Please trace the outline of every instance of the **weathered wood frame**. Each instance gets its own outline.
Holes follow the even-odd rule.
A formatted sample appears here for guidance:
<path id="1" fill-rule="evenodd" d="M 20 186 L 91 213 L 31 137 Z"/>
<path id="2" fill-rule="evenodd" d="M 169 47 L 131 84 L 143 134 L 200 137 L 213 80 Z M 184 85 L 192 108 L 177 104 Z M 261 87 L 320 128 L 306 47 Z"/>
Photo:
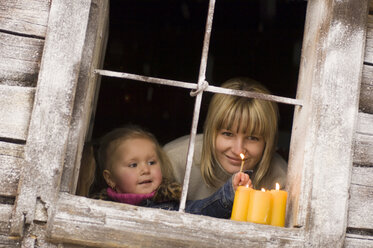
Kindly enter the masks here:
<path id="1" fill-rule="evenodd" d="M 90 114 L 76 115 L 75 128 L 71 128 L 73 113 L 90 113 L 92 93 L 77 95 L 79 84 L 78 76 L 82 69 L 80 63 L 84 57 L 84 44 L 87 39 L 87 25 L 89 21 L 89 10 L 95 1 L 81 0 L 68 4 L 61 0 L 53 0 L 35 102 L 30 124 L 25 152 L 25 163 L 21 176 L 16 203 L 13 213 L 11 230 L 14 235 L 22 236 L 24 229 L 34 221 L 47 222 L 47 237 L 51 242 L 106 247 L 131 246 L 159 247 L 170 246 L 225 247 L 234 245 L 299 247 L 308 245 L 341 247 L 344 241 L 350 178 L 351 174 L 353 137 L 357 118 L 358 100 L 364 45 L 368 1 L 309 0 L 307 14 L 297 98 L 304 101 L 304 107 L 296 107 L 289 165 L 289 185 L 290 199 L 288 208 L 290 228 L 283 228 L 215 219 L 208 217 L 138 207 L 89 199 L 72 195 L 64 192 L 74 192 L 78 162 Z M 70 18 L 71 22 L 67 31 L 62 23 Z M 143 232 L 138 232 L 138 227 L 145 227 Z M 76 147 L 66 148 L 75 142 Z M 94 52 L 89 60 L 95 60 Z M 60 70 L 58 78 L 53 74 Z"/>
<path id="2" fill-rule="evenodd" d="M 56 0 L 51 3 L 49 15 L 48 26 L 41 65 L 37 85 L 37 89 L 25 147 L 24 158 L 18 186 L 18 191 L 12 215 L 10 234 L 22 237 L 26 231 L 23 227 L 32 228 L 33 221 L 40 222 L 48 222 L 56 205 L 60 191 L 68 191 L 76 185 L 78 171 L 74 166 L 79 163 L 79 150 L 82 146 L 90 120 L 92 104 L 98 79 L 93 70 L 101 65 L 103 54 L 102 50 L 106 43 L 108 18 L 108 1 L 84 0 L 69 2 Z"/>
<path id="3" fill-rule="evenodd" d="M 343 245 L 347 224 L 347 214 L 353 153 L 354 133 L 358 116 L 359 96 L 365 44 L 366 30 L 366 22 L 368 11 L 368 1 L 323 1 L 316 0 L 308 2 L 308 6 L 297 96 L 305 101 L 304 107 L 295 109 L 288 174 L 290 201 L 288 205 L 290 223 L 295 226 L 302 226 L 308 229 L 308 242 L 321 246 L 330 246 L 339 247 Z"/>

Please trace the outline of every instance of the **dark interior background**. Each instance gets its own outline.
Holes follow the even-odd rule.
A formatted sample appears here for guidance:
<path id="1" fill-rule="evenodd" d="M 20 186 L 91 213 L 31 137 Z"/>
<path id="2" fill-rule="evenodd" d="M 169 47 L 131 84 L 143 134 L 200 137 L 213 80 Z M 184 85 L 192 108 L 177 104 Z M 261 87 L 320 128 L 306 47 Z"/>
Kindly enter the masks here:
<path id="1" fill-rule="evenodd" d="M 218 86 L 230 78 L 240 76 L 250 77 L 261 82 L 269 88 L 273 94 L 295 98 L 307 1 L 301 0 L 216 0 L 214 18 L 210 45 L 206 79 L 212 85 Z M 208 0 L 110 0 L 110 23 L 108 43 L 104 65 L 104 69 L 188 82 L 197 82 L 199 70 L 208 4 Z M 190 90 L 168 86 L 164 86 L 108 77 L 102 77 L 93 130 L 92 139 L 96 139 L 112 129 L 129 123 L 141 125 L 156 135 L 161 144 L 190 133 L 195 98 L 189 95 Z M 280 136 L 279 145 L 280 153 L 287 158 L 294 106 L 279 104 L 280 112 Z M 204 92 L 198 132 L 201 132 L 211 94 Z"/>

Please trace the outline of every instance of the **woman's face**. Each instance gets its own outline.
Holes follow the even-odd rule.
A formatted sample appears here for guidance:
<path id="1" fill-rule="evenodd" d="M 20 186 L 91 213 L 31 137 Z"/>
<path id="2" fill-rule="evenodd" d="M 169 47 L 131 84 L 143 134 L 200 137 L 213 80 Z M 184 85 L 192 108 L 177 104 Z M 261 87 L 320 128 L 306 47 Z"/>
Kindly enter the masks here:
<path id="1" fill-rule="evenodd" d="M 231 174 L 238 172 L 240 169 L 242 161 L 240 154 L 241 153 L 245 156 L 243 170 L 252 170 L 258 164 L 262 157 L 265 146 L 265 142 L 263 136 L 257 136 L 241 132 L 231 131 L 237 129 L 232 127 L 232 130 L 224 129 L 219 130 L 215 142 L 215 151 L 218 161 L 227 172 Z"/>
<path id="2" fill-rule="evenodd" d="M 150 193 L 156 190 L 162 181 L 162 175 L 160 162 L 156 152 L 156 149 L 154 143 L 147 139 L 141 138 L 133 138 L 126 140 L 118 147 L 113 155 L 112 175 L 116 184 L 117 193 L 130 193 L 143 194 Z"/>

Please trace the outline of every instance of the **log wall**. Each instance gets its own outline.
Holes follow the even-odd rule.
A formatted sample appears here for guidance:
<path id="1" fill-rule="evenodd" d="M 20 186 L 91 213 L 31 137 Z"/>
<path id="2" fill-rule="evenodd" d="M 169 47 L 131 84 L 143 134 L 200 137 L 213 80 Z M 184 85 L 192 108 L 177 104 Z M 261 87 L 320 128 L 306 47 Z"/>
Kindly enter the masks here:
<path id="1" fill-rule="evenodd" d="M 369 7 L 369 13 L 367 21 L 367 30 L 364 63 L 361 83 L 359 109 L 359 116 L 355 136 L 355 146 L 350 191 L 350 197 L 348 215 L 348 223 L 345 247 L 373 247 L 373 217 L 372 213 L 373 205 L 373 119 L 373 1 L 370 0 Z"/>
<path id="2" fill-rule="evenodd" d="M 14 204 L 14 198 L 17 192 L 18 184 L 20 173 L 24 164 L 24 147 L 27 139 L 28 131 L 34 100 L 47 27 L 50 4 L 50 0 L 25 0 L 21 1 L 13 0 L 0 1 L 0 124 L 0 235 L 0 247 L 21 247 L 22 241 L 19 237 L 9 236 L 9 232 L 11 216 Z"/>

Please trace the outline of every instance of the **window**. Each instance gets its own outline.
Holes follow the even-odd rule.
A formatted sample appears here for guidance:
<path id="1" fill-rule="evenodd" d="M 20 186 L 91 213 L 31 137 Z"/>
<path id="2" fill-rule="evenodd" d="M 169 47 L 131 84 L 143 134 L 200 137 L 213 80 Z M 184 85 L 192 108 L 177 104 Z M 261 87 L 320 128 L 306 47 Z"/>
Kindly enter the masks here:
<path id="1" fill-rule="evenodd" d="M 31 156 L 26 161 L 35 163 L 28 174 L 23 174 L 17 205 L 12 224 L 12 232 L 20 234 L 24 223 L 29 224 L 34 219 L 47 223 L 48 237 L 52 242 L 61 243 L 111 247 L 121 245 L 165 246 L 172 244 L 176 246 L 223 247 L 241 244 L 263 246 L 301 246 L 314 243 L 323 246 L 330 244 L 342 246 L 344 232 L 343 224 L 348 194 L 348 157 L 345 151 L 351 149 L 354 120 L 343 108 L 349 106 L 351 112 L 357 104 L 358 89 L 365 31 L 365 17 L 367 1 L 363 8 L 354 1 L 338 1 L 326 6 L 323 1 L 312 1 L 308 2 L 300 74 L 296 100 L 285 100 L 297 104 L 302 103 L 302 107 L 296 107 L 295 112 L 289 165 L 290 197 L 289 212 L 291 224 L 300 228 L 282 228 L 229 221 L 175 212 L 168 212 L 106 202 L 100 202 L 70 194 L 76 182 L 75 165 L 79 157 L 88 117 L 84 114 L 76 116 L 76 111 L 83 106 L 81 112 L 86 113 L 92 106 L 93 94 L 81 95 L 85 77 L 81 73 L 79 83 L 67 72 L 78 73 L 76 61 L 84 60 L 90 54 L 89 62 L 81 64 L 80 73 L 87 72 L 89 79 L 93 76 L 86 65 L 98 65 L 99 49 L 104 42 L 99 33 L 105 27 L 105 1 L 88 1 L 81 0 L 68 5 L 62 1 L 52 1 L 50 17 L 50 34 L 46 40 L 45 57 L 54 45 L 56 49 L 66 48 L 65 57 L 77 59 L 65 61 L 63 56 L 49 62 L 50 55 L 44 59 L 42 69 L 38 83 L 40 83 L 30 127 L 26 155 Z M 48 66 L 59 68 L 58 62 L 66 63 L 61 73 L 66 72 L 60 79 L 65 89 L 60 97 L 58 87 L 49 98 L 46 81 L 53 79 L 52 73 L 48 73 Z M 59 31 L 60 22 L 68 20 L 72 22 L 69 30 L 62 30 L 74 37 L 73 41 L 67 36 L 53 36 L 53 32 Z M 50 122 L 39 122 L 44 113 L 54 113 Z M 46 100 L 52 100 L 57 110 L 46 108 Z M 327 170 L 322 169 L 331 158 L 337 166 L 328 166 Z M 39 137 L 37 131 L 44 127 L 46 135 Z M 88 29 L 92 28 L 92 33 L 82 28 L 84 22 L 89 24 Z M 41 186 L 34 179 L 47 178 Z M 323 225 L 327 218 L 333 218 L 333 222 Z M 94 51 L 82 50 L 90 44 Z M 331 192 L 337 185 L 343 188 Z M 74 143 L 75 149 L 68 147 Z M 59 166 L 65 162 L 65 168 Z M 101 75 L 107 72 L 98 71 Z M 40 144 L 40 139 L 46 143 Z M 139 226 L 143 232 L 138 232 Z"/>
<path id="2" fill-rule="evenodd" d="M 300 49 L 303 31 L 306 2 L 297 2 L 235 1 L 218 1 L 216 5 L 211 7 L 211 12 L 207 29 L 211 31 L 204 37 L 206 14 L 208 10 L 208 1 L 200 2 L 177 2 L 157 1 L 150 3 L 127 1 L 113 1 L 110 19 L 111 26 L 105 65 L 105 69 L 97 72 L 105 76 L 102 81 L 93 133 L 93 137 L 98 137 L 115 127 L 131 122 L 150 128 L 163 143 L 189 133 L 193 117 L 194 132 L 201 129 L 203 122 L 198 120 L 206 110 L 210 94 L 204 94 L 203 98 L 197 96 L 196 102 L 189 94 L 191 89 L 195 90 L 197 81 L 206 80 L 210 83 L 205 93 L 229 92 L 216 87 L 230 77 L 241 76 L 249 76 L 259 81 L 266 81 L 265 85 L 280 94 L 294 97 L 300 54 Z M 280 106 L 281 114 L 280 149 L 286 160 L 288 154 L 293 108 L 288 106 Z M 299 100 L 282 97 L 267 97 L 269 99 L 290 104 L 301 105 Z M 161 86 L 158 84 L 168 84 L 176 87 Z M 155 84 L 145 84 L 140 81 L 150 82 Z M 289 20 L 290 13 L 294 17 Z M 202 68 L 198 72 L 200 63 Z"/>

